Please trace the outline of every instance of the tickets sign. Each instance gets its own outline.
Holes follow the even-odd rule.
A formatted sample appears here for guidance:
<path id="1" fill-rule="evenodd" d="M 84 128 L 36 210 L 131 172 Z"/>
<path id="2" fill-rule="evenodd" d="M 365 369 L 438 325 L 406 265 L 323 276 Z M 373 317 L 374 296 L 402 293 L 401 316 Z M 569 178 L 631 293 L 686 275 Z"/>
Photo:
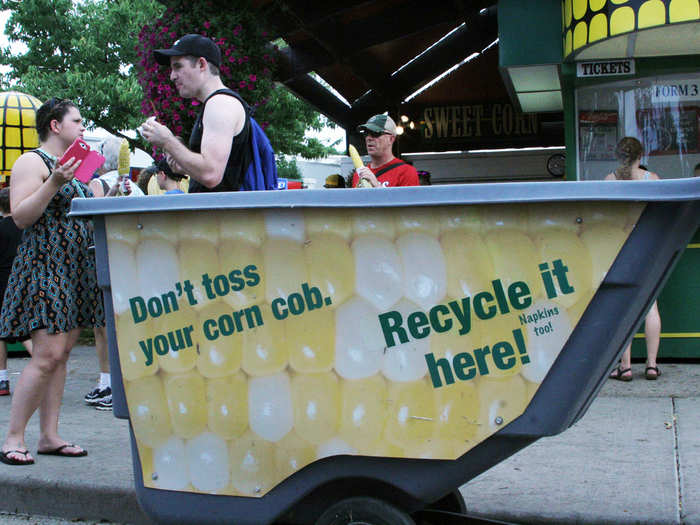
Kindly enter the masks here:
<path id="1" fill-rule="evenodd" d="M 131 419 L 147 488 L 259 497 L 301 468 L 321 458 L 341 454 L 409 458 L 455 459 L 521 415 L 559 354 L 639 216 L 643 205 L 599 203 L 545 204 L 399 208 L 192 212 L 107 216 L 108 248 L 119 357 Z M 125 267 L 138 269 L 136 277 L 117 270 Z"/>
<path id="2" fill-rule="evenodd" d="M 611 60 L 584 62 L 579 62 L 576 64 L 577 70 L 577 77 L 581 78 L 629 75 L 635 75 L 635 63 L 634 59 L 619 59 L 617 60 Z"/>

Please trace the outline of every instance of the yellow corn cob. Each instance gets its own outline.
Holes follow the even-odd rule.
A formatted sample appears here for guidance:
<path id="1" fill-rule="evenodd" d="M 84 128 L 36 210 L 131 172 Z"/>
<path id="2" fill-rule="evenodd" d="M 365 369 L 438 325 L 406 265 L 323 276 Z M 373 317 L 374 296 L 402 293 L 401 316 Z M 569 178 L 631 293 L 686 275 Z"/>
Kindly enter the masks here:
<path id="1" fill-rule="evenodd" d="M 351 144 L 348 147 L 349 156 L 351 157 L 355 170 L 363 166 L 364 165 L 360 156 L 356 148 Z"/>
<path id="2" fill-rule="evenodd" d="M 120 176 L 127 175 L 130 169 L 130 153 L 128 141 L 126 139 L 122 139 L 119 152 L 118 161 L 118 173 Z"/>
<path id="3" fill-rule="evenodd" d="M 355 169 L 357 169 L 364 166 L 361 158 L 358 152 L 354 146 L 351 143 L 348 147 L 349 156 L 351 157 Z M 360 178 L 358 183 L 358 187 L 371 187 L 371 184 L 365 179 Z"/>

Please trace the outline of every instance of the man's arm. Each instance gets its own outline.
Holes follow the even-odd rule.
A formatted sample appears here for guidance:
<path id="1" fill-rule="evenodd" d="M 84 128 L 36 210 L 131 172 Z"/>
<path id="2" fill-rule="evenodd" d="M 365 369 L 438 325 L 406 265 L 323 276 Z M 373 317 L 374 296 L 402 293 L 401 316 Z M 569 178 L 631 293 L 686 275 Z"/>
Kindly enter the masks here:
<path id="1" fill-rule="evenodd" d="M 150 143 L 163 149 L 182 167 L 183 171 L 195 180 L 208 188 L 213 188 L 221 182 L 231 149 L 232 142 L 235 136 L 241 132 L 245 123 L 245 113 L 242 105 L 236 98 L 228 95 L 221 94 L 213 97 L 206 104 L 203 119 L 203 132 L 201 144 L 201 153 L 193 153 L 173 135 L 168 128 L 156 122 L 147 122 L 143 124 L 143 135 Z"/>

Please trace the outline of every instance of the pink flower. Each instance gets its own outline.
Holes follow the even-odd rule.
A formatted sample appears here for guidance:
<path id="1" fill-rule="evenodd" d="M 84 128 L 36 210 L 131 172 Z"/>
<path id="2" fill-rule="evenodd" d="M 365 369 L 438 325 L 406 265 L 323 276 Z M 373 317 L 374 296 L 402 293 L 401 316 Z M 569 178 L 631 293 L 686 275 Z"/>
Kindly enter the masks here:
<path id="1" fill-rule="evenodd" d="M 211 27 L 211 23 L 209 21 L 205 21 L 204 24 L 203 24 L 206 29 L 209 29 Z"/>
<path id="2" fill-rule="evenodd" d="M 193 106 L 197 106 L 201 104 L 200 103 L 198 100 L 194 99 L 191 101 L 191 105 Z"/>
<path id="3" fill-rule="evenodd" d="M 237 59 L 233 56 L 230 56 L 228 60 L 230 62 L 235 62 L 236 60 Z"/>
<path id="4" fill-rule="evenodd" d="M 239 88 L 241 88 L 241 89 L 246 87 L 246 85 L 247 85 L 245 81 L 240 81 L 239 84 Z"/>
<path id="5" fill-rule="evenodd" d="M 257 79 L 256 75 L 255 74 L 251 74 L 250 76 L 249 74 L 249 78 L 251 82 L 255 82 Z"/>

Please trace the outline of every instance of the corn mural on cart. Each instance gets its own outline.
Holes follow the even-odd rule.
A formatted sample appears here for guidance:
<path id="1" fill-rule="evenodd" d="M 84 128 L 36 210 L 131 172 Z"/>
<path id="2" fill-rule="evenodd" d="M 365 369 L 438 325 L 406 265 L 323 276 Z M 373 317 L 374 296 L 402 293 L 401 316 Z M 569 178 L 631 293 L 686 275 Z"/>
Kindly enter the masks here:
<path id="1" fill-rule="evenodd" d="M 700 179 L 641 182 L 514 183 L 342 191 L 260 192 L 74 201 L 72 214 L 95 218 L 98 277 L 105 294 L 116 417 L 129 418 L 137 494 L 143 509 L 156 521 L 174 523 L 344 523 L 341 510 L 373 512 L 371 502 L 385 506 L 364 517 L 366 523 L 411 523 L 409 515 L 431 506 L 471 479 L 539 438 L 562 432 L 584 414 L 700 222 Z"/>

